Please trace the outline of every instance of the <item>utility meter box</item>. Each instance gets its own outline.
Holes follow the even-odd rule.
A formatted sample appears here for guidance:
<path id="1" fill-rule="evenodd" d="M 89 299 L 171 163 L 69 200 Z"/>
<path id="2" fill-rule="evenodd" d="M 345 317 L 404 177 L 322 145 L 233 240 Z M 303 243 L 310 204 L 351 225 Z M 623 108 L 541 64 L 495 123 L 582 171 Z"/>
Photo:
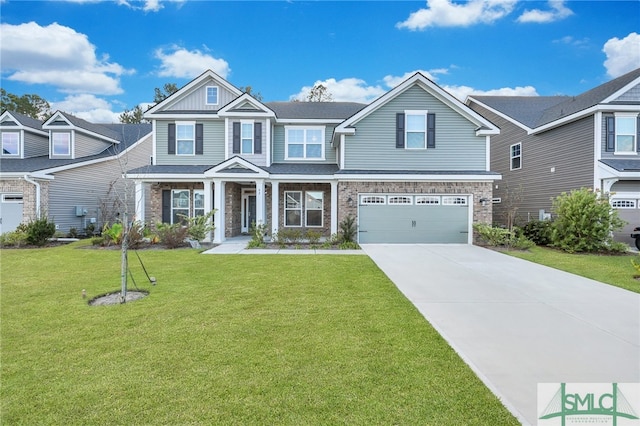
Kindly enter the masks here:
<path id="1" fill-rule="evenodd" d="M 84 207 L 80 206 L 76 206 L 75 209 L 75 214 L 77 217 L 81 217 L 86 215 L 87 213 L 87 211 Z"/>

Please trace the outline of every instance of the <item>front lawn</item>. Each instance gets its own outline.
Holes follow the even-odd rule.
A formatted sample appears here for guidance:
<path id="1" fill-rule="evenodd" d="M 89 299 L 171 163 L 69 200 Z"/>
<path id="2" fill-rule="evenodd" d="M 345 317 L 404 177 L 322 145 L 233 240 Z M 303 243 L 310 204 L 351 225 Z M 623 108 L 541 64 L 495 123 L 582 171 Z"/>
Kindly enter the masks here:
<path id="1" fill-rule="evenodd" d="M 1 353 L 0 424 L 67 424 L 71 425 L 128 424 L 361 424 L 505 425 L 519 424 L 367 256 L 202 255 L 193 250 L 151 250 L 139 252 L 149 273 L 157 278 L 158 286 L 149 286 L 133 252 L 129 258 L 138 287 L 151 291 L 146 298 L 123 305 L 90 307 L 81 296 L 83 288 L 89 297 L 120 289 L 120 252 L 77 248 L 83 242 L 53 249 L 1 250 Z"/>
<path id="2" fill-rule="evenodd" d="M 631 263 L 631 258 L 640 263 L 640 255 L 606 255 L 584 254 L 571 254 L 545 247 L 535 247 L 527 251 L 507 251 L 510 255 L 572 273 L 629 290 L 640 294 L 640 281 L 633 277 L 637 273 Z"/>

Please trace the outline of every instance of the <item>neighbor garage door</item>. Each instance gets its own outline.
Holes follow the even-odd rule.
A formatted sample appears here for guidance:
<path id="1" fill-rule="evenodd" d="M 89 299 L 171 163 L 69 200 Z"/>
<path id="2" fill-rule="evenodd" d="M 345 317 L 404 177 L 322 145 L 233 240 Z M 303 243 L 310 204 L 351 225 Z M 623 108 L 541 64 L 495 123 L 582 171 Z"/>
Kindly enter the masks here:
<path id="1" fill-rule="evenodd" d="M 400 194 L 382 195 L 359 195 L 358 222 L 358 234 L 360 243 L 468 243 L 470 228 L 470 207 L 469 196 Z"/>
<path id="2" fill-rule="evenodd" d="M 23 220 L 23 194 L 0 194 L 0 234 L 8 232 L 14 231 Z"/>

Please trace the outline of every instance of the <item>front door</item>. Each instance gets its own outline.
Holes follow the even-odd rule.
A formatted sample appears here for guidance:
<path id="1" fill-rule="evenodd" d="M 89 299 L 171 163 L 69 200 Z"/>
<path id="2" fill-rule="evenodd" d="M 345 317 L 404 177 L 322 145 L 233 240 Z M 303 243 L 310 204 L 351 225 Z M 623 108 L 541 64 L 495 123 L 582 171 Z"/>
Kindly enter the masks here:
<path id="1" fill-rule="evenodd" d="M 251 231 L 252 223 L 256 223 L 256 198 L 255 191 L 243 191 L 242 200 L 242 222 L 241 233 L 247 233 Z"/>

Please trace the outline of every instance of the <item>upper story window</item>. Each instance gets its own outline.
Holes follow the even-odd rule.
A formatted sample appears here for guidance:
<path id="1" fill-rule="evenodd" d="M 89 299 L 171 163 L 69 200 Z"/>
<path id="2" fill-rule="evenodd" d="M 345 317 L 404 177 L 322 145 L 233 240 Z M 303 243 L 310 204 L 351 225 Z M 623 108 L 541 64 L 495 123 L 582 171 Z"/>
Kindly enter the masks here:
<path id="1" fill-rule="evenodd" d="M 20 156 L 20 132 L 2 132 L 2 156 Z"/>
<path id="2" fill-rule="evenodd" d="M 325 134 L 325 127 L 313 127 L 285 126 L 285 142 L 286 148 L 285 155 L 285 159 L 292 160 L 324 160 L 325 156 L 324 152 Z"/>
<path id="3" fill-rule="evenodd" d="M 217 105 L 218 103 L 218 87 L 216 86 L 207 86 L 206 89 L 206 104 L 209 105 Z"/>
<path id="4" fill-rule="evenodd" d="M 253 133 L 254 127 L 254 122 L 241 122 L 241 154 L 253 154 L 254 137 Z"/>
<path id="5" fill-rule="evenodd" d="M 521 169 L 522 163 L 522 143 L 518 143 L 510 146 L 510 170 L 516 170 Z"/>
<path id="6" fill-rule="evenodd" d="M 406 149 L 426 149 L 426 143 L 427 121 L 427 115 L 426 111 L 405 111 L 406 125 L 405 129 L 406 135 Z"/>
<path id="7" fill-rule="evenodd" d="M 71 156 L 71 132 L 53 132 L 51 136 L 52 143 L 51 151 L 52 156 Z"/>
<path id="8" fill-rule="evenodd" d="M 176 155 L 194 155 L 195 151 L 195 122 L 176 122 Z"/>
<path id="9" fill-rule="evenodd" d="M 636 136 L 637 128 L 636 130 L 637 117 L 635 116 L 616 115 L 615 120 L 615 152 L 634 153 L 636 152 Z"/>

